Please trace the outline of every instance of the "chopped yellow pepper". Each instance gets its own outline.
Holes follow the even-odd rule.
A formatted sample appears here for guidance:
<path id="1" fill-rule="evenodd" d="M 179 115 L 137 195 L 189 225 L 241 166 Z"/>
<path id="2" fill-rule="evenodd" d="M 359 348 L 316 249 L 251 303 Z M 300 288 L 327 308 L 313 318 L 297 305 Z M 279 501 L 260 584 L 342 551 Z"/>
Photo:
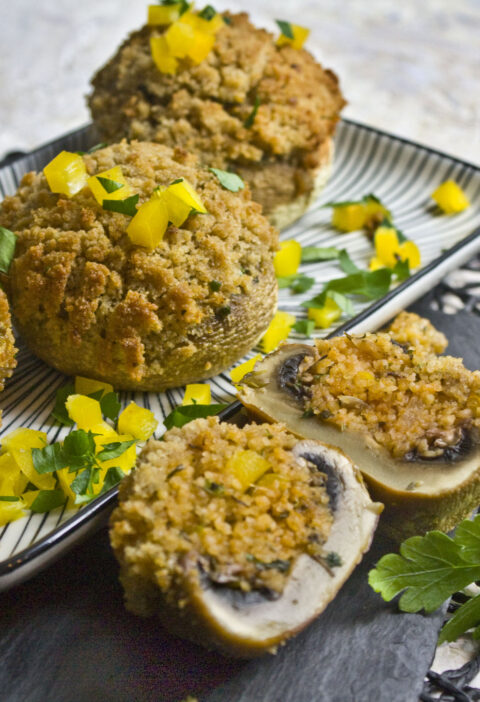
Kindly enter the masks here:
<path id="1" fill-rule="evenodd" d="M 167 25 L 179 19 L 182 5 L 182 2 L 169 5 L 148 5 L 148 19 L 147 21 L 148 25 Z"/>
<path id="2" fill-rule="evenodd" d="M 133 444 L 117 457 L 103 461 L 99 461 L 102 468 L 102 474 L 100 478 L 100 484 L 99 489 L 101 489 L 105 475 L 109 468 L 114 467 L 119 467 L 124 473 L 128 473 L 136 464 L 136 445 Z M 104 447 L 104 445 L 113 441 L 118 442 L 125 442 L 133 439 L 133 437 L 129 434 L 117 434 L 113 439 L 109 437 L 107 441 L 103 441 L 103 443 L 98 446 L 98 451 L 101 451 Z"/>
<path id="3" fill-rule="evenodd" d="M 296 240 L 289 240 L 280 242 L 280 250 L 274 254 L 274 266 L 276 277 L 283 277 L 293 275 L 297 272 L 301 261 L 302 249 L 301 245 Z"/>
<path id="4" fill-rule="evenodd" d="M 289 44 L 295 49 L 301 49 L 304 43 L 310 34 L 310 30 L 301 26 L 289 23 L 293 34 L 293 39 L 286 36 L 282 33 L 276 42 L 278 46 Z"/>
<path id="5" fill-rule="evenodd" d="M 226 461 L 226 470 L 234 475 L 234 476 L 241 484 L 244 491 L 247 489 L 267 472 L 271 467 L 268 461 L 256 452 L 251 450 L 238 450 Z"/>
<path id="6" fill-rule="evenodd" d="M 153 412 L 145 408 L 140 407 L 132 402 L 120 413 L 118 420 L 118 431 L 122 434 L 129 434 L 134 438 L 140 440 L 147 440 L 154 432 L 158 426 L 158 422 L 155 418 Z"/>
<path id="7" fill-rule="evenodd" d="M 185 389 L 182 405 L 187 405 L 198 404 L 207 405 L 211 403 L 211 389 L 209 384 L 188 384 Z"/>
<path id="8" fill-rule="evenodd" d="M 308 318 L 314 321 L 316 327 L 323 328 L 327 328 L 341 317 L 342 313 L 340 306 L 336 303 L 334 299 L 327 297 L 324 306 L 321 308 L 308 308 Z"/>
<path id="9" fill-rule="evenodd" d="M 206 19 L 197 15 L 191 15 L 196 18 L 195 27 L 197 29 L 201 32 L 209 34 L 215 34 L 226 25 L 223 19 L 221 14 L 217 13 L 210 19 Z"/>
<path id="10" fill-rule="evenodd" d="M 349 232 L 360 229 L 366 224 L 366 215 L 364 203 L 354 203 L 356 204 L 341 205 L 333 208 L 332 219 L 332 225 L 341 231 Z"/>
<path id="11" fill-rule="evenodd" d="M 248 373 L 253 371 L 254 367 L 258 360 L 262 358 L 261 354 L 256 354 L 254 357 L 246 361 L 234 368 L 230 372 L 230 376 L 233 383 L 239 383 L 242 378 Z"/>
<path id="12" fill-rule="evenodd" d="M 287 312 L 278 311 L 274 316 L 267 330 L 262 338 L 260 343 L 264 352 L 269 353 L 275 349 L 280 343 L 288 338 L 291 328 L 295 322 L 295 317 Z"/>
<path id="13" fill-rule="evenodd" d="M 168 191 L 190 207 L 198 212 L 205 214 L 207 211 L 203 203 L 198 194 L 190 183 L 186 179 L 182 178 L 168 186 Z"/>
<path id="14" fill-rule="evenodd" d="M 275 488 L 279 483 L 284 485 L 288 482 L 288 478 L 282 475 L 272 472 L 268 472 L 261 477 L 256 483 L 255 486 L 257 488 L 268 488 L 266 489 Z"/>
<path id="15" fill-rule="evenodd" d="M 154 192 L 152 198 L 157 198 L 163 201 L 167 207 L 168 215 L 168 219 L 174 226 L 179 227 L 186 221 L 191 212 L 192 208 L 178 197 L 171 192 L 168 187 L 158 187 Z"/>
<path id="16" fill-rule="evenodd" d="M 189 48 L 194 41 L 195 35 L 195 30 L 188 24 L 180 20 L 171 24 L 164 36 L 166 40 L 167 45 L 170 55 L 176 58 L 185 58 L 189 52 Z"/>
<path id="17" fill-rule="evenodd" d="M 26 515 L 25 509 L 25 505 L 22 499 L 16 499 L 11 501 L 0 500 L 0 526 L 1 526 L 14 521 Z"/>
<path id="18" fill-rule="evenodd" d="M 78 394 L 89 395 L 97 392 L 102 390 L 104 395 L 113 392 L 113 386 L 106 382 L 81 376 L 75 376 L 75 392 Z"/>
<path id="19" fill-rule="evenodd" d="M 92 193 L 99 204 L 102 205 L 104 200 L 121 200 L 125 199 L 131 195 L 131 190 L 123 174 L 120 166 L 116 166 L 108 170 L 97 174 L 88 178 L 88 184 Z M 111 181 L 121 186 L 113 190 L 113 184 L 111 193 L 102 183 L 99 178 Z"/>
<path id="20" fill-rule="evenodd" d="M 471 205 L 464 192 L 456 182 L 450 180 L 443 183 L 435 189 L 431 196 L 441 209 L 447 214 L 452 214 L 461 212 Z"/>
<path id="21" fill-rule="evenodd" d="M 176 58 L 172 56 L 169 50 L 165 36 L 164 35 L 150 38 L 150 47 L 153 60 L 156 66 L 162 73 L 174 75 L 177 71 L 178 67 L 178 62 Z"/>
<path id="22" fill-rule="evenodd" d="M 7 495 L 20 496 L 29 481 L 21 471 L 19 466 L 9 451 L 6 451 L 4 454 L 0 455 L 0 495 Z"/>
<path id="23" fill-rule="evenodd" d="M 131 241 L 135 244 L 146 248 L 152 250 L 156 248 L 163 238 L 168 226 L 168 211 L 164 202 L 158 198 L 154 198 L 141 205 L 127 227 L 127 233 Z"/>
<path id="24" fill-rule="evenodd" d="M 188 50 L 188 57 L 197 65 L 204 61 L 212 49 L 215 43 L 215 35 L 208 33 L 199 31 L 195 31 L 193 40 Z"/>
<path id="25" fill-rule="evenodd" d="M 34 467 L 31 449 L 36 448 L 43 449 L 47 443 L 47 436 L 45 432 L 24 428 L 19 428 L 2 438 L 3 445 L 11 455 L 26 478 L 39 489 L 49 490 L 55 488 L 55 480 L 51 474 L 39 474 Z"/>
<path id="26" fill-rule="evenodd" d="M 398 261 L 404 261 L 408 260 L 410 268 L 417 268 L 421 263 L 420 251 L 414 242 L 410 241 L 399 242 L 396 230 L 392 227 L 381 226 L 376 229 L 375 236 L 375 245 L 376 255 L 370 263 L 370 269 L 375 270 L 381 267 L 386 267 L 393 268 Z"/>
<path id="27" fill-rule="evenodd" d="M 83 158 L 78 154 L 62 151 L 43 169 L 49 187 L 52 192 L 66 195 L 71 197 L 80 191 L 87 183 L 87 174 Z"/>

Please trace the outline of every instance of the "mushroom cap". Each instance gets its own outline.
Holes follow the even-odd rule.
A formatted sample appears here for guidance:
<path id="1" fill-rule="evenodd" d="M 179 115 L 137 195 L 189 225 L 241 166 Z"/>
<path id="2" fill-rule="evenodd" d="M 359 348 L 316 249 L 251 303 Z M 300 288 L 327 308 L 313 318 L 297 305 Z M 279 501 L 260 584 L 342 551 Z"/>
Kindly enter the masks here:
<path id="1" fill-rule="evenodd" d="M 379 527 L 390 536 L 398 540 L 433 529 L 448 531 L 475 508 L 480 500 L 480 442 L 476 430 L 472 430 L 465 441 L 452 452 L 447 453 L 447 459 L 418 460 L 395 458 L 384 448 L 370 441 L 368 435 L 343 429 L 322 420 L 318 415 L 305 416 L 304 399 L 298 387 L 290 388 L 295 382 L 301 361 L 307 356 L 312 356 L 316 353 L 312 346 L 288 343 L 255 365 L 255 382 L 250 383 L 248 375 L 241 380 L 238 396 L 247 409 L 264 420 L 283 423 L 299 437 L 319 440 L 343 450 L 360 469 L 373 500 L 384 502 L 385 510 Z"/>
<path id="2" fill-rule="evenodd" d="M 169 556 L 165 544 L 175 543 L 174 529 L 181 528 L 184 540 L 186 526 L 180 521 L 173 502 L 186 500 L 179 482 L 174 495 L 165 486 L 165 447 L 154 443 L 145 448 L 136 471 L 122 486 L 119 503 L 111 518 L 111 542 L 121 567 L 121 580 L 125 589 L 127 606 L 137 613 L 157 616 L 174 633 L 232 656 L 253 657 L 271 651 L 302 629 L 325 609 L 369 547 L 382 506 L 371 502 L 358 470 L 342 452 L 315 441 L 298 441 L 282 427 L 268 425 L 275 438 L 286 436 L 295 463 L 311 472 L 325 475 L 331 520 L 326 538 L 321 544 L 321 553 L 335 557 L 330 566 L 328 559 L 316 558 L 303 551 L 294 559 L 282 589 L 273 596 L 260 584 L 246 590 L 212 578 L 207 568 L 201 567 L 207 556 L 193 548 L 181 556 L 183 545 L 171 548 Z M 213 421 L 198 420 L 185 434 L 185 441 L 201 443 L 204 451 L 214 450 L 208 442 L 215 428 Z M 253 537 L 261 544 L 275 537 L 260 529 Z M 224 438 L 235 431 L 224 424 L 215 429 Z M 247 428 L 251 441 L 262 432 L 264 427 Z M 166 434 L 167 442 L 175 441 L 177 446 L 182 433 Z M 170 516 L 166 528 L 159 525 L 165 509 Z M 246 510 L 246 523 L 255 518 Z M 236 522 L 229 517 L 227 521 L 234 530 Z M 281 551 L 279 543 L 275 540 L 274 550 Z M 225 521 L 222 511 L 217 519 Z M 326 506 L 319 503 L 318 509 L 324 510 Z M 192 525 L 189 511 L 189 530 Z"/>
<path id="3" fill-rule="evenodd" d="M 140 195 L 139 204 L 149 199 L 156 187 L 184 177 L 197 191 L 209 213 L 190 215 L 180 229 L 170 224 L 161 242 L 151 251 L 131 242 L 126 232 L 131 217 L 102 209 L 87 186 L 71 198 L 51 193 L 43 174 L 27 173 L 17 194 L 4 200 L 0 214 L 0 223 L 18 234 L 16 252 L 10 270 L 11 307 L 19 330 L 36 355 L 66 374 L 78 374 L 111 382 L 117 389 L 162 390 L 213 376 L 233 364 L 251 348 L 266 329 L 276 308 L 277 288 L 272 261 L 278 235 L 261 214 L 259 206 L 251 200 L 247 186 L 237 194 L 224 189 L 215 176 L 184 151 L 156 144 L 122 142 L 83 156 L 90 176 L 119 165 L 132 192 Z"/>

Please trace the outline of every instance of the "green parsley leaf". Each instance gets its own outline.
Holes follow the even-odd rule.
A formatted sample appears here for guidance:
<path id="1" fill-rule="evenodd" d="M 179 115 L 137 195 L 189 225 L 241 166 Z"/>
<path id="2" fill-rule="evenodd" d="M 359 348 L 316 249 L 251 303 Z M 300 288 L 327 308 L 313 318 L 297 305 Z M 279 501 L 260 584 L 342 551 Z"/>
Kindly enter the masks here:
<path id="1" fill-rule="evenodd" d="M 439 636 L 438 644 L 448 641 L 454 641 L 461 635 L 474 626 L 478 626 L 480 622 L 480 594 L 477 595 L 468 600 L 459 607 L 450 620 L 449 619 L 442 629 Z M 478 628 L 477 635 L 473 637 L 478 639 Z"/>
<path id="2" fill-rule="evenodd" d="M 207 5 L 202 11 L 198 13 L 198 16 L 203 19 L 209 21 L 218 13 L 216 11 L 211 5 Z"/>
<path id="3" fill-rule="evenodd" d="M 227 305 L 220 307 L 215 311 L 215 317 L 220 320 L 224 320 L 231 312 L 231 307 Z"/>
<path id="4" fill-rule="evenodd" d="M 202 488 L 208 493 L 214 496 L 220 496 L 224 494 L 225 490 L 224 486 L 215 482 L 206 480 Z"/>
<path id="5" fill-rule="evenodd" d="M 352 294 L 365 297 L 370 300 L 377 299 L 384 296 L 388 291 L 390 286 L 392 275 L 392 271 L 386 267 L 372 272 L 362 271 L 348 275 L 343 278 L 336 279 L 329 281 L 326 285 L 326 290 L 347 294 Z M 301 303 L 306 307 L 305 303 Z"/>
<path id="6" fill-rule="evenodd" d="M 135 194 L 123 200 L 112 200 L 104 199 L 102 205 L 103 209 L 109 211 L 116 212 L 127 215 L 133 217 L 137 211 L 136 206 L 139 199 L 139 195 Z"/>
<path id="7" fill-rule="evenodd" d="M 217 414 L 228 406 L 227 404 L 211 404 L 207 405 L 196 404 L 192 405 L 178 406 L 165 418 L 164 423 L 166 429 L 170 429 L 173 427 L 180 427 L 197 418 L 202 418 L 215 415 Z"/>
<path id="8" fill-rule="evenodd" d="M 74 422 L 68 414 L 65 404 L 68 396 L 75 393 L 75 389 L 73 384 L 67 384 L 57 390 L 54 408 L 52 412 L 52 417 L 62 424 L 69 426 L 73 426 Z"/>
<path id="9" fill-rule="evenodd" d="M 104 389 L 100 389 L 98 390 L 88 394 L 87 396 L 92 399 L 94 399 L 98 401 L 101 399 L 104 393 Z"/>
<path id="10" fill-rule="evenodd" d="M 313 320 L 305 319 L 300 320 L 296 321 L 292 328 L 298 333 L 303 334 L 308 337 L 310 337 L 315 327 L 315 323 Z"/>
<path id="11" fill-rule="evenodd" d="M 0 501 L 9 502 L 13 502 L 20 501 L 20 497 L 16 496 L 1 496 L 0 494 Z"/>
<path id="12" fill-rule="evenodd" d="M 404 261 L 398 260 L 393 269 L 393 273 L 396 277 L 398 281 L 404 281 L 410 277 L 410 268 L 408 259 Z"/>
<path id="13" fill-rule="evenodd" d="M 230 25 L 231 25 L 232 21 L 230 17 L 228 16 L 223 16 L 222 18 L 225 24 Z"/>
<path id="14" fill-rule="evenodd" d="M 87 153 L 90 154 L 94 153 L 95 152 L 108 146 L 109 145 L 105 142 L 100 142 L 90 148 Z"/>
<path id="15" fill-rule="evenodd" d="M 400 244 L 405 242 L 409 239 L 404 235 L 402 231 L 395 227 L 396 235 L 397 233 L 397 238 Z M 391 226 L 391 222 L 387 218 L 383 221 L 387 223 L 383 226 Z"/>
<path id="16" fill-rule="evenodd" d="M 327 297 L 333 299 L 341 309 L 345 315 L 349 315 L 353 314 L 354 310 L 352 302 L 343 294 L 336 291 L 326 288 L 318 295 L 308 301 L 301 303 L 301 306 L 308 308 L 321 309 L 325 306 Z"/>
<path id="17" fill-rule="evenodd" d="M 218 281 L 214 280 L 210 280 L 212 281 L 209 281 L 208 285 L 211 292 L 218 292 L 220 289 L 222 285 L 222 283 Z"/>
<path id="18" fill-rule="evenodd" d="M 71 473 L 94 462 L 96 447 L 93 434 L 89 431 L 88 433 L 83 430 L 73 430 L 65 437 L 63 445 L 63 454 Z"/>
<path id="19" fill-rule="evenodd" d="M 57 470 L 60 470 L 68 466 L 68 462 L 66 462 L 61 443 L 57 442 L 48 445 L 41 449 L 33 448 L 31 450 L 33 462 L 35 469 L 39 474 L 51 473 Z"/>
<path id="20" fill-rule="evenodd" d="M 136 443 L 135 439 L 122 442 L 115 442 L 104 444 L 102 450 L 98 452 L 97 457 L 98 460 L 105 461 L 110 460 L 117 457 L 121 455 L 131 446 Z"/>
<path id="21" fill-rule="evenodd" d="M 103 416 L 111 420 L 115 423 L 117 421 L 121 406 L 119 401 L 118 396 L 115 392 L 107 393 L 101 397 L 100 402 L 101 409 Z"/>
<path id="22" fill-rule="evenodd" d="M 117 467 L 112 467 L 107 470 L 102 487 L 99 494 L 103 494 L 119 483 L 125 475 L 121 468 Z"/>
<path id="23" fill-rule="evenodd" d="M 280 289 L 289 288 L 296 294 L 303 293 L 310 289 L 315 284 L 315 279 L 302 273 L 297 273 L 292 275 L 277 278 L 277 282 Z"/>
<path id="24" fill-rule="evenodd" d="M 342 270 L 344 272 L 347 274 L 352 274 L 360 272 L 360 269 L 356 265 L 351 259 L 346 249 L 342 249 L 339 253 L 339 263 Z"/>
<path id="25" fill-rule="evenodd" d="M 244 127 L 249 128 L 253 126 L 260 104 L 260 100 L 258 96 L 256 96 L 252 110 L 244 122 Z"/>
<path id="26" fill-rule="evenodd" d="M 214 168 L 209 168 L 210 171 L 215 174 L 223 188 L 224 188 L 232 192 L 238 192 L 244 188 L 244 183 L 242 179 L 237 174 L 230 172 Z"/>
<path id="27" fill-rule="evenodd" d="M 330 567 L 337 567 L 341 566 L 343 562 L 341 556 L 336 552 L 333 551 L 329 552 L 325 558 L 326 563 Z"/>
<path id="28" fill-rule="evenodd" d="M 286 37 L 293 40 L 294 39 L 294 35 L 292 27 L 290 23 L 286 21 L 280 20 L 275 20 L 282 34 Z"/>
<path id="29" fill-rule="evenodd" d="M 112 179 L 106 178 L 97 175 L 97 179 L 106 192 L 110 194 L 124 187 L 124 184 L 116 181 Z"/>
<path id="30" fill-rule="evenodd" d="M 66 498 L 62 490 L 58 489 L 53 490 L 41 490 L 33 502 L 30 508 L 32 512 L 41 513 L 48 512 L 58 507 L 62 506 L 65 502 Z"/>
<path id="31" fill-rule="evenodd" d="M 7 274 L 15 252 L 17 237 L 12 231 L 0 226 L 0 271 Z"/>
<path id="32" fill-rule="evenodd" d="M 424 609 L 428 613 L 438 608 L 449 596 L 480 578 L 480 515 L 472 521 L 466 520 L 461 523 L 452 538 L 438 531 L 430 531 L 424 536 L 411 537 L 400 545 L 400 555 L 391 553 L 383 556 L 369 575 L 369 583 L 375 591 L 380 593 L 384 600 L 388 601 L 403 591 L 399 601 L 400 610 L 414 612 Z M 456 625 L 452 625 L 453 632 Z"/>
<path id="33" fill-rule="evenodd" d="M 339 257 L 340 253 L 339 249 L 332 247 L 324 247 L 306 246 L 302 248 L 302 252 L 301 263 L 311 263 L 335 259 Z"/>
<path id="34" fill-rule="evenodd" d="M 171 182 L 170 185 L 173 185 L 181 183 L 185 180 L 184 179 L 183 177 L 180 177 Z M 159 187 L 155 189 L 157 190 L 162 186 L 158 186 Z"/>

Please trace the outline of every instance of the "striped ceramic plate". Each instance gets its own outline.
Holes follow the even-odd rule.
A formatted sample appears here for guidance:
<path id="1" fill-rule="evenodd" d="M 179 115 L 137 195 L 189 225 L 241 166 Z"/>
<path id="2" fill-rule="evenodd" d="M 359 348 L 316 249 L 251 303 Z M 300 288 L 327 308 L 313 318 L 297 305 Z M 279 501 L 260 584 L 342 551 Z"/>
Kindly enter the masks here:
<path id="1" fill-rule="evenodd" d="M 373 192 L 393 213 L 396 226 L 417 243 L 422 254 L 422 269 L 379 301 L 369 305 L 355 304 L 356 316 L 329 333 L 347 329 L 360 332 L 377 328 L 436 284 L 447 272 L 472 258 L 480 248 L 480 169 L 426 148 L 352 122 L 340 122 L 336 139 L 336 155 L 333 174 L 320 199 L 303 218 L 281 234 L 283 239 L 295 238 L 303 245 L 345 247 L 355 263 L 365 269 L 372 254 L 372 244 L 362 232 L 339 234 L 330 225 L 330 210 L 321 206 L 328 201 L 355 200 Z M 106 518 L 115 500 L 116 488 L 75 513 L 60 508 L 44 515 L 33 515 L 0 528 L 0 590 L 25 579 L 50 562 Z M 56 391 L 67 379 L 37 359 L 20 343 L 17 368 L 2 396 L 3 421 L 2 434 L 20 426 L 46 430 L 49 441 L 57 440 L 62 431 L 50 419 Z M 90 128 L 86 127 L 51 143 L 0 169 L 0 192 L 2 196 L 14 193 L 23 174 L 32 169 L 39 170 L 60 150 L 86 150 L 95 140 Z M 302 271 L 315 279 L 315 286 L 303 295 L 293 295 L 287 290 L 280 291 L 279 307 L 301 318 L 306 312 L 299 304 L 320 291 L 323 283 L 341 275 L 336 261 L 302 265 Z M 454 179 L 465 191 L 473 205 L 463 213 L 453 216 L 438 215 L 429 196 L 437 185 L 448 179 Z M 151 409 L 161 421 L 181 399 L 183 390 L 179 388 L 163 393 L 120 393 L 124 405 L 132 400 Z M 214 402 L 231 402 L 235 395 L 227 372 L 210 380 Z M 292 339 L 305 340 L 299 334 L 292 334 Z"/>

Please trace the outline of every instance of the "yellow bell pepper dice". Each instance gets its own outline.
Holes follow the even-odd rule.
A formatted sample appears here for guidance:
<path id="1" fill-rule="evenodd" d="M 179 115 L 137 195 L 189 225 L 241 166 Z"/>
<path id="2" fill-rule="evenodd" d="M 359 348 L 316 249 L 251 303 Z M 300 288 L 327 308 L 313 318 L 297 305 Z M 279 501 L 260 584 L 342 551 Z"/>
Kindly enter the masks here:
<path id="1" fill-rule="evenodd" d="M 167 25 L 179 19 L 181 8 L 181 2 L 169 5 L 148 5 L 148 18 L 147 22 L 149 26 L 162 25 Z"/>
<path id="2" fill-rule="evenodd" d="M 29 491 L 23 493 L 22 495 L 22 499 L 26 508 L 30 509 L 32 504 L 39 495 L 40 491 L 41 490 L 27 490 Z"/>
<path id="3" fill-rule="evenodd" d="M 184 178 L 180 178 L 169 185 L 167 191 L 178 198 L 192 209 L 196 210 L 196 211 L 204 214 L 208 213 L 199 195 L 188 181 Z"/>
<path id="4" fill-rule="evenodd" d="M 384 263 L 377 257 L 375 255 L 370 261 L 369 266 L 369 270 L 371 271 L 375 271 L 386 267 Z"/>
<path id="5" fill-rule="evenodd" d="M 277 45 L 280 46 L 290 44 L 293 48 L 298 50 L 302 48 L 304 44 L 310 33 L 310 30 L 304 27 L 294 24 L 290 24 L 292 31 L 293 35 L 293 39 L 290 38 L 281 33 L 280 37 L 277 40 Z"/>
<path id="6" fill-rule="evenodd" d="M 162 200 L 166 205 L 168 213 L 168 221 L 172 223 L 174 226 L 179 227 L 184 223 L 190 214 L 192 209 L 190 206 L 175 195 L 167 188 L 156 188 L 152 197 Z"/>
<path id="7" fill-rule="evenodd" d="M 198 404 L 207 405 L 211 403 L 211 387 L 207 384 L 188 384 L 185 389 L 182 405 L 187 405 Z"/>
<path id="8" fill-rule="evenodd" d="M 9 451 L 8 451 L 0 456 L 0 495 L 7 495 L 20 496 L 28 483 L 28 479 L 26 477 L 21 471 L 19 466 Z"/>
<path id="9" fill-rule="evenodd" d="M 461 212 L 471 205 L 464 192 L 456 182 L 449 180 L 438 186 L 431 196 L 432 198 L 445 213 L 449 214 L 453 214 Z"/>
<path id="10" fill-rule="evenodd" d="M 172 23 L 165 34 L 165 38 L 170 55 L 176 58 L 184 58 L 188 55 L 189 48 L 194 41 L 195 36 L 195 32 L 194 28 L 181 20 Z"/>
<path id="11" fill-rule="evenodd" d="M 156 66 L 161 73 L 175 75 L 178 68 L 178 60 L 171 54 L 164 35 L 150 38 L 150 46 L 152 58 Z"/>
<path id="12" fill-rule="evenodd" d="M 101 381 L 81 376 L 75 376 L 75 392 L 78 394 L 89 395 L 97 392 L 102 390 L 104 395 L 113 392 L 114 388 L 111 384 Z"/>
<path id="13" fill-rule="evenodd" d="M 221 28 L 225 27 L 225 23 L 221 14 L 215 12 L 215 15 L 209 19 L 196 15 L 196 19 L 195 28 L 201 32 L 215 35 Z"/>
<path id="14" fill-rule="evenodd" d="M 386 218 L 389 220 L 391 219 L 391 214 L 389 210 L 380 202 L 373 198 L 369 198 L 367 197 L 363 205 L 365 210 L 366 224 L 368 224 L 371 219 L 380 215 L 382 216 L 381 219 Z"/>
<path id="15" fill-rule="evenodd" d="M 126 181 L 120 166 L 116 166 L 108 170 L 95 175 L 88 178 L 88 184 L 92 193 L 99 204 L 102 205 L 104 200 L 121 200 L 125 199 L 131 195 L 131 190 Z"/>
<path id="16" fill-rule="evenodd" d="M 399 247 L 400 247 L 397 234 L 394 228 L 381 226 L 376 229 L 374 237 L 376 256 L 386 267 L 394 267 L 397 261 L 396 254 L 399 254 Z"/>
<path id="17" fill-rule="evenodd" d="M 0 526 L 4 526 L 5 524 L 10 523 L 26 515 L 25 509 L 25 505 L 22 499 L 18 499 L 11 501 L 0 500 Z"/>
<path id="18" fill-rule="evenodd" d="M 61 488 L 63 492 L 68 499 L 67 508 L 72 509 L 75 505 L 75 501 L 76 495 L 71 488 L 71 484 L 77 476 L 77 472 L 70 472 L 68 467 L 57 471 L 57 477 Z"/>
<path id="19" fill-rule="evenodd" d="M 211 51 L 215 43 L 215 36 L 216 35 L 201 31 L 195 31 L 193 39 L 188 49 L 187 56 L 197 65 L 204 61 Z"/>
<path id="20" fill-rule="evenodd" d="M 233 383 L 239 383 L 240 381 L 247 373 L 252 372 L 258 360 L 262 358 L 261 354 L 256 354 L 254 357 L 246 361 L 234 368 L 230 372 L 230 376 Z"/>
<path id="21" fill-rule="evenodd" d="M 53 489 L 55 485 L 55 481 L 52 474 L 39 474 L 36 470 L 34 466 L 32 454 L 32 448 L 44 449 L 48 440 L 45 432 L 30 429 L 18 428 L 3 438 L 2 442 L 25 477 L 39 489 Z"/>
<path id="22" fill-rule="evenodd" d="M 91 430 L 93 426 L 104 424 L 102 415 L 100 403 L 96 400 L 81 394 L 72 394 L 67 399 L 65 404 L 69 417 L 77 424 L 78 428 L 86 431 Z"/>
<path id="23" fill-rule="evenodd" d="M 137 456 L 136 448 L 136 444 L 134 443 L 118 456 L 104 461 L 100 461 L 102 472 L 98 486 L 94 488 L 94 492 L 99 492 L 101 489 L 105 475 L 109 468 L 114 467 L 120 468 L 124 473 L 128 473 L 135 465 Z M 114 440 L 110 439 L 103 442 L 103 445 L 114 441 L 123 442 L 130 441 L 133 437 L 130 435 L 119 434 Z M 100 452 L 103 447 L 101 444 L 98 448 Z"/>
<path id="24" fill-rule="evenodd" d="M 66 195 L 71 197 L 80 191 L 87 184 L 87 174 L 83 158 L 78 154 L 62 151 L 43 169 L 49 187 L 52 192 Z"/>
<path id="25" fill-rule="evenodd" d="M 324 306 L 321 308 L 308 308 L 308 318 L 314 321 L 316 327 L 325 329 L 329 327 L 342 316 L 342 310 L 336 302 L 331 298 L 327 297 Z"/>
<path id="26" fill-rule="evenodd" d="M 267 472 L 271 467 L 268 461 L 256 452 L 248 449 L 236 451 L 226 462 L 226 470 L 233 475 L 241 484 L 243 490 L 246 490 Z"/>
<path id="27" fill-rule="evenodd" d="M 417 245 L 412 241 L 406 241 L 400 245 L 398 251 L 402 261 L 406 261 L 408 259 L 409 263 L 409 267 L 412 269 L 418 267 L 421 263 L 421 257 L 420 252 Z"/>
<path id="28" fill-rule="evenodd" d="M 354 203 L 356 204 L 341 205 L 333 207 L 332 220 L 332 225 L 339 230 L 347 232 L 354 231 L 363 228 L 367 219 L 367 215 L 364 203 Z"/>
<path id="29" fill-rule="evenodd" d="M 163 238 L 168 226 L 168 212 L 167 207 L 164 201 L 158 198 L 153 198 L 141 205 L 127 227 L 127 233 L 132 243 L 146 248 L 152 250 L 156 248 Z"/>
<path id="30" fill-rule="evenodd" d="M 288 313 L 279 310 L 275 315 L 260 342 L 263 350 L 265 353 L 269 353 L 275 349 L 280 343 L 288 338 L 291 328 L 295 322 L 295 317 Z"/>
<path id="31" fill-rule="evenodd" d="M 144 441 L 151 437 L 158 425 L 158 421 L 155 418 L 153 412 L 145 408 L 140 407 L 132 402 L 120 413 L 118 420 L 118 431 L 122 434 L 128 434 L 136 439 Z"/>
<path id="32" fill-rule="evenodd" d="M 293 275 L 297 272 L 301 261 L 302 249 L 300 244 L 294 240 L 288 240 L 286 241 L 280 242 L 280 250 L 275 253 L 274 260 L 274 266 L 276 277 L 283 277 Z"/>

